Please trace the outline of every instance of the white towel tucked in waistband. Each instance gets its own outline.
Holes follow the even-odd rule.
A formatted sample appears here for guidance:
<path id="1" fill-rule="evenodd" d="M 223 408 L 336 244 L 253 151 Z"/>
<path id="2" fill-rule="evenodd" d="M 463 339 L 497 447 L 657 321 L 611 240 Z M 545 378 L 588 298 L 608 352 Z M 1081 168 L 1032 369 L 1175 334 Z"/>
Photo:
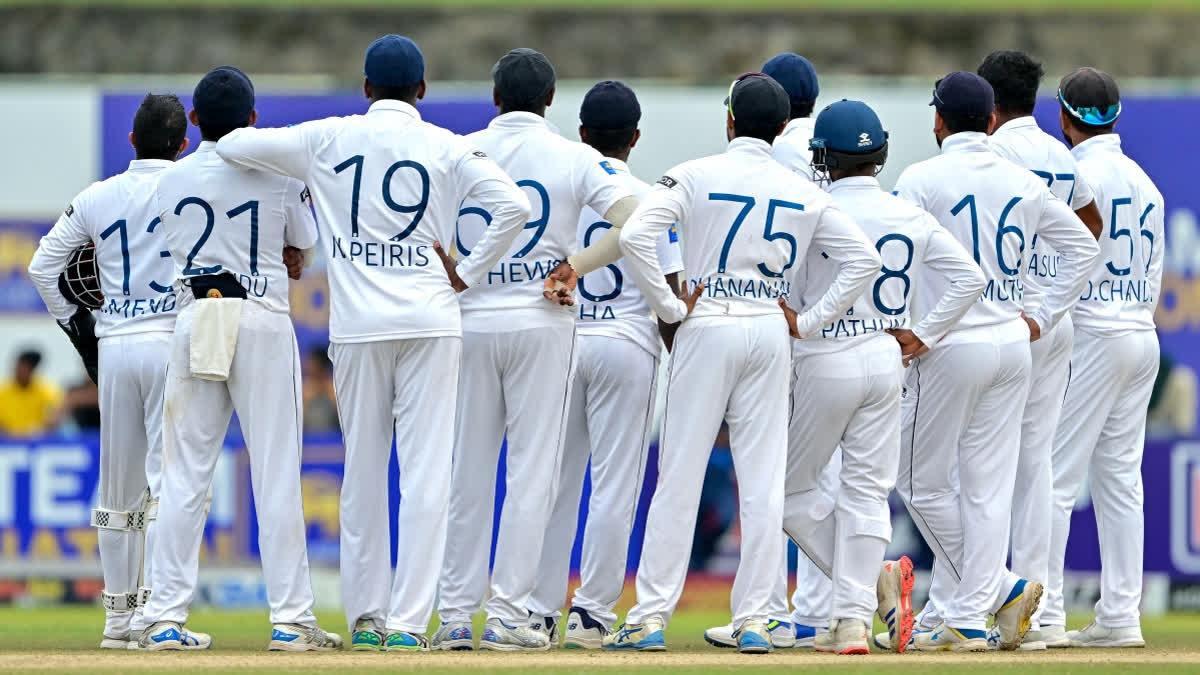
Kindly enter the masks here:
<path id="1" fill-rule="evenodd" d="M 190 340 L 190 370 L 193 377 L 212 381 L 224 381 L 228 378 L 236 346 L 243 300 L 238 298 L 201 298 L 196 300 L 192 321 Z"/>

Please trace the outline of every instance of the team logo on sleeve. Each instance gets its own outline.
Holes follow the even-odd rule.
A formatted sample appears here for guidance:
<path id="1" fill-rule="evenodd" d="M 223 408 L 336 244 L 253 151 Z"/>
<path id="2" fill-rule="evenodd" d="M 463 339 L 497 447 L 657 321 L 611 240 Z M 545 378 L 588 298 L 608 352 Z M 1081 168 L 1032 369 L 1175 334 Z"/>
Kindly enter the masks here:
<path id="1" fill-rule="evenodd" d="M 615 176 L 618 172 L 614 168 L 609 161 L 605 160 L 600 162 L 600 166 L 608 173 Z"/>
<path id="2" fill-rule="evenodd" d="M 488 156 L 486 153 L 480 150 L 476 150 L 472 153 L 475 157 L 482 158 L 487 158 Z"/>
<path id="3" fill-rule="evenodd" d="M 74 210 L 73 204 L 69 204 L 65 211 L 64 212 L 64 216 L 69 217 L 73 216 Z"/>
<path id="4" fill-rule="evenodd" d="M 667 175 L 663 175 L 657 182 L 659 184 L 664 186 L 668 188 L 674 188 L 678 183 L 676 180 Z"/>
<path id="5" fill-rule="evenodd" d="M 670 243 L 678 243 L 678 234 L 677 225 L 673 222 L 668 229 L 668 238 Z"/>

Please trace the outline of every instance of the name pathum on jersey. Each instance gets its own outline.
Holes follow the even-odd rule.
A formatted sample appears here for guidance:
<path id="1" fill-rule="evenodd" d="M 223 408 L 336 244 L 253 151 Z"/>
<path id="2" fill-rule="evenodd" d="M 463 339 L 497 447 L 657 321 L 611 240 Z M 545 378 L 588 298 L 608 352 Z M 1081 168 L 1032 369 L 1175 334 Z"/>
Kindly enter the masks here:
<path id="1" fill-rule="evenodd" d="M 238 168 L 222 160 L 214 151 L 215 143 L 206 141 L 193 153 L 162 173 L 156 193 L 158 209 L 166 230 L 167 247 L 174 261 L 176 281 L 185 285 L 196 276 L 229 273 L 247 290 L 247 300 L 259 303 L 271 311 L 286 313 L 289 309 L 287 271 L 282 260 L 284 245 L 305 249 L 314 247 L 317 239 L 316 226 L 305 186 L 297 180 L 266 172 Z"/>

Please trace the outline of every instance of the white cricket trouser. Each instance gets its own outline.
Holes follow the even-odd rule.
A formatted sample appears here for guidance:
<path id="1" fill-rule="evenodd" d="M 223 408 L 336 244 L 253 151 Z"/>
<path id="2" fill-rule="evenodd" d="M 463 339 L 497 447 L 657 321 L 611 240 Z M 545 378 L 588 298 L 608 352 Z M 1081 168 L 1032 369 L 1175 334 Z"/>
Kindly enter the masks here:
<path id="1" fill-rule="evenodd" d="M 298 347 L 290 318 L 248 301 L 243 303 L 236 346 L 228 380 L 220 383 L 190 376 L 189 346 L 195 303 L 184 304 L 179 314 L 172 343 L 166 383 L 163 440 L 163 474 L 152 569 L 152 593 L 145 609 L 146 620 L 185 623 L 197 583 L 199 547 L 204 523 L 204 506 L 232 412 L 237 411 L 250 463 L 251 483 L 259 525 L 259 542 L 271 622 L 315 625 L 300 480 L 302 404 Z"/>
<path id="2" fill-rule="evenodd" d="M 1159 343 L 1154 331 L 1134 331 L 1118 337 L 1102 337 L 1077 329 L 1070 364 L 1070 375 L 1061 422 L 1055 434 L 1052 459 L 1054 478 L 1049 580 L 1041 625 L 1065 625 L 1063 594 L 1063 571 L 1071 514 L 1084 477 L 1090 475 L 1090 490 L 1096 517 L 1101 559 L 1101 596 L 1095 607 L 1097 624 L 1110 628 L 1139 626 L 1143 577 L 1144 523 L 1141 469 L 1148 403 L 1159 366 Z"/>
<path id="3" fill-rule="evenodd" d="M 877 605 L 876 584 L 891 530 L 887 497 L 894 486 L 899 461 L 900 395 L 903 367 L 898 343 L 888 335 L 883 335 L 836 353 L 806 355 L 795 360 L 795 383 L 789 433 L 789 449 L 785 487 L 784 528 L 801 551 L 833 581 L 833 598 L 830 619 L 854 619 L 870 622 Z M 834 501 L 820 486 L 821 472 L 840 444 L 842 457 L 841 476 Z"/>
<path id="4" fill-rule="evenodd" d="M 791 599 L 792 607 L 789 619 L 787 589 L 786 543 L 790 540 L 785 536 L 785 565 L 769 608 L 769 617 L 811 627 L 822 627 L 827 624 L 832 608 L 833 584 L 828 576 L 801 552 L 797 555 L 796 586 Z M 820 474 L 819 487 L 831 500 L 836 500 L 841 469 L 841 453 L 837 450 Z M 789 455 L 794 448 L 789 433 Z M 793 381 L 793 392 L 797 385 Z"/>
<path id="5" fill-rule="evenodd" d="M 558 617 L 567 590 L 571 552 L 577 529 L 583 484 L 590 456 L 591 492 L 581 554 L 581 586 L 575 590 L 571 606 L 580 607 L 610 630 L 617 620 L 613 610 L 620 598 L 624 585 L 628 547 L 646 466 L 654 408 L 658 358 L 631 340 L 595 335 L 577 336 L 578 361 L 575 370 L 557 495 L 542 550 L 535 588 L 530 599 L 529 610 L 537 615 Z"/>
<path id="6" fill-rule="evenodd" d="M 948 597 L 931 589 L 931 597 L 948 626 L 963 629 L 985 630 L 987 615 L 1000 608 L 1017 579 L 1006 567 L 1009 523 L 1020 441 L 1020 418 L 1028 393 L 1030 358 L 1028 338 L 1011 341 L 1002 338 L 1014 332 L 1011 325 L 970 329 L 978 341 L 943 343 L 915 361 L 907 374 L 902 407 L 911 407 L 902 434 L 901 460 L 897 488 L 927 543 L 951 573 L 953 593 Z M 942 576 L 935 568 L 935 581 Z"/>
<path id="7" fill-rule="evenodd" d="M 574 323 L 560 326 L 499 332 L 464 332 L 462 364 L 459 385 L 449 517 L 450 527 L 439 591 L 439 613 L 442 621 L 470 621 L 488 590 L 488 565 L 492 536 L 497 468 L 501 445 L 507 431 L 506 487 L 491 578 L 491 595 L 486 604 L 487 617 L 526 626 L 529 600 L 537 579 L 539 561 L 556 491 L 575 355 Z"/>
<path id="8" fill-rule="evenodd" d="M 637 603 L 628 614 L 629 623 L 640 623 L 655 615 L 666 624 L 674 611 L 684 586 L 707 461 L 722 421 L 728 422 L 730 443 L 738 485 L 741 538 L 740 562 L 731 593 L 732 627 L 737 630 L 749 618 L 766 622 L 771 594 L 775 590 L 782 553 L 783 484 L 786 459 L 790 340 L 783 314 L 745 317 L 706 317 L 685 320 L 679 328 L 670 360 L 664 417 L 661 430 L 658 481 L 649 510 L 641 559 L 637 575 Z"/>
<path id="9" fill-rule="evenodd" d="M 435 337 L 374 342 L 335 344 L 330 348 L 340 420 L 346 449 L 344 479 L 340 502 L 340 566 L 344 608 L 351 631 L 359 618 L 370 619 L 392 631 L 426 632 L 433 609 L 445 550 L 451 477 L 455 410 L 462 343 L 461 337 Z M 388 463 L 394 437 L 399 470 L 400 492 L 396 572 L 391 569 L 391 542 L 387 534 L 388 512 Z"/>
<path id="10" fill-rule="evenodd" d="M 1055 431 L 1058 425 L 1066 387 L 1074 333 L 1073 324 L 1068 313 L 1050 332 L 1031 345 L 1031 372 L 1029 394 L 1023 413 L 1020 448 L 1013 497 L 1011 524 L 1011 571 L 1024 579 L 1043 581 L 1048 579 L 1051 519 L 1046 516 L 1050 512 L 1052 485 L 1051 450 Z"/>
<path id="11" fill-rule="evenodd" d="M 151 332 L 102 338 L 99 342 L 98 379 L 101 445 L 97 496 L 99 508 L 115 511 L 137 511 L 146 508 L 148 487 L 152 496 L 158 496 L 161 476 L 163 397 L 171 332 Z M 98 542 L 106 593 L 114 594 L 137 593 L 144 560 L 149 561 L 151 531 L 148 523 L 146 533 L 98 528 Z M 117 637 L 132 629 L 139 630 L 145 627 L 140 607 L 135 611 L 106 611 L 105 634 Z M 142 584 L 149 584 L 147 575 Z"/>

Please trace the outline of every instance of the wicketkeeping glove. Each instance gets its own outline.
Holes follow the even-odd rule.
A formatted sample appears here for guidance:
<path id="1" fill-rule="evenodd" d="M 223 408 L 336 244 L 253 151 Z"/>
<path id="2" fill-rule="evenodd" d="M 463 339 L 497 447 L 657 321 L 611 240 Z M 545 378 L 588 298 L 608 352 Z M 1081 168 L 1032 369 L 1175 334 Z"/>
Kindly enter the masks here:
<path id="1" fill-rule="evenodd" d="M 90 310 L 81 307 L 65 322 L 59 322 L 60 326 L 69 338 L 73 346 L 82 359 L 85 368 L 89 376 L 94 383 L 98 383 L 98 339 L 95 334 L 95 320 Z"/>

